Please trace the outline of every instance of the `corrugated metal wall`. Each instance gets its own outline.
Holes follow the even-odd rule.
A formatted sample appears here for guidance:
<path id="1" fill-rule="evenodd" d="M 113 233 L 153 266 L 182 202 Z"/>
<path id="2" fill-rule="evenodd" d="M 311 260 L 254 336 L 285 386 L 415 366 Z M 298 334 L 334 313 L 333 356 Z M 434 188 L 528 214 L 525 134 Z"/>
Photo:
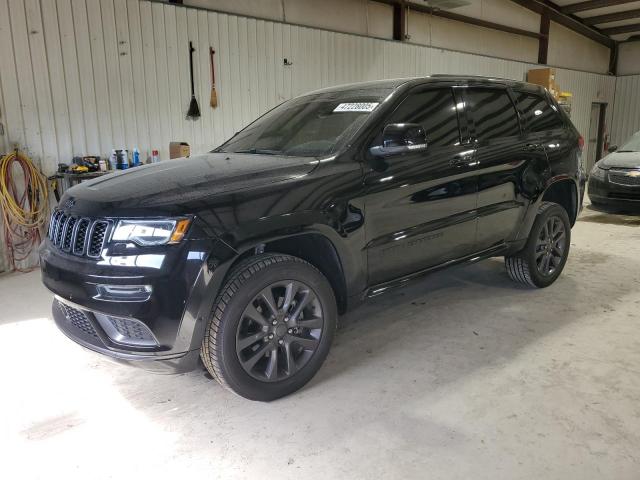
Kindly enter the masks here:
<path id="1" fill-rule="evenodd" d="M 58 161 L 69 162 L 74 155 L 105 154 L 114 148 L 139 146 L 144 156 L 155 147 L 168 159 L 168 143 L 173 140 L 189 141 L 194 152 L 203 152 L 214 147 L 264 111 L 293 96 L 325 86 L 372 79 L 440 73 L 475 74 L 524 79 L 526 71 L 535 65 L 351 35 L 139 0 L 0 0 L 0 80 L 8 142 L 21 144 L 34 157 L 42 160 L 47 174 L 53 172 Z M 587 131 L 591 100 L 613 101 L 616 79 L 602 75 L 559 69 L 557 77 L 562 89 L 574 92 L 574 123 L 583 133 Z M 196 121 L 184 119 L 190 99 L 188 41 L 194 41 L 196 89 L 203 117 Z M 214 110 L 208 106 L 210 88 L 209 45 L 215 49 L 219 107 Z M 285 67 L 283 59 L 293 63 Z"/>
<path id="2" fill-rule="evenodd" d="M 37 161 L 47 174 L 54 173 L 58 162 L 69 163 L 74 155 L 107 154 L 113 148 L 140 148 L 144 159 L 156 147 L 166 160 L 169 141 L 187 141 L 195 153 L 210 150 L 266 110 L 293 96 L 326 86 L 374 79 L 442 73 L 487 75 L 522 80 L 528 70 L 536 65 L 297 26 L 142 0 L 0 0 L 0 118 L 6 133 L 0 136 L 0 149 L 5 151 L 17 144 Z M 591 101 L 598 100 L 614 103 L 615 77 L 558 69 L 557 78 L 561 87 L 574 93 L 573 121 L 584 135 L 588 130 Z M 184 119 L 190 101 L 188 41 L 195 43 L 195 83 L 202 116 L 197 122 Z M 209 46 L 216 50 L 215 63 L 219 108 L 210 109 Z M 285 57 L 292 65 L 284 65 Z"/>
<path id="3" fill-rule="evenodd" d="M 631 76 L 621 76 L 616 79 L 616 89 L 612 123 L 610 123 L 611 141 L 612 145 L 620 145 L 624 142 L 634 133 L 640 130 L 640 75 L 633 75 Z"/>

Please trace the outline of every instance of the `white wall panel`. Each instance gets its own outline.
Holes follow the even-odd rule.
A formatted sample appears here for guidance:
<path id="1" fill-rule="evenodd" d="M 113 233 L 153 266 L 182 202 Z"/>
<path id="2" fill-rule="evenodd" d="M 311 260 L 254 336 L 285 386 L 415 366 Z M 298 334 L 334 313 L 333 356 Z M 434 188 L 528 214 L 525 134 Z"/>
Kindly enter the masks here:
<path id="1" fill-rule="evenodd" d="M 548 58 L 549 65 L 561 65 L 571 68 L 586 70 L 594 72 L 605 73 L 609 71 L 610 49 L 590 39 L 554 22 L 551 22 L 549 35 Z"/>
<path id="2" fill-rule="evenodd" d="M 18 143 L 42 163 L 47 174 L 54 172 L 57 162 L 70 162 L 73 155 L 98 154 L 107 156 L 111 148 L 139 148 L 145 158 L 155 147 L 166 160 L 169 141 L 187 141 L 195 154 L 212 149 L 263 112 L 292 96 L 329 85 L 383 78 L 428 75 L 434 73 L 473 74 L 524 80 L 527 69 L 537 65 L 405 43 L 395 42 L 141 0 L 0 0 L 0 89 L 7 143 Z M 574 122 L 583 134 L 588 130 L 590 103 L 597 100 L 614 103 L 615 78 L 602 75 L 558 69 L 558 80 L 562 89 L 574 92 Z M 196 121 L 185 119 L 190 98 L 188 41 L 195 43 L 194 64 L 196 95 L 203 115 Z M 214 47 L 218 109 L 210 108 L 209 46 Z M 283 65 L 285 57 L 292 65 Z"/>
<path id="3" fill-rule="evenodd" d="M 640 75 L 633 75 L 631 76 L 622 76 L 617 78 L 616 85 L 615 103 L 612 122 L 610 124 L 611 144 L 619 146 L 629 138 L 634 133 L 640 130 Z"/>
<path id="4" fill-rule="evenodd" d="M 633 41 L 631 42 L 624 42 L 619 44 L 617 67 L 617 75 L 633 75 L 640 74 L 640 41 Z"/>

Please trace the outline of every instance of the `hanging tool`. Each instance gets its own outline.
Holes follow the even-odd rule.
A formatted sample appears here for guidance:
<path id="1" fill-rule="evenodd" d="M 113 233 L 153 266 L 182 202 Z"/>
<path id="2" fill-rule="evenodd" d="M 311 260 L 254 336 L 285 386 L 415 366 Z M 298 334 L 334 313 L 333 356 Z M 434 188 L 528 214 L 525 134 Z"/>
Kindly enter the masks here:
<path id="1" fill-rule="evenodd" d="M 41 231 L 45 227 L 48 216 L 48 190 L 47 179 L 38 169 L 29 157 L 16 150 L 0 158 L 0 212 L 4 226 L 4 239 L 6 243 L 12 270 L 25 271 L 30 270 L 22 268 L 19 264 L 29 259 L 30 255 L 41 244 Z"/>
<path id="2" fill-rule="evenodd" d="M 211 89 L 210 106 L 215 109 L 218 103 L 216 89 L 215 86 L 214 60 L 215 50 L 210 46 L 210 57 L 211 79 Z"/>
<path id="3" fill-rule="evenodd" d="M 191 87 L 191 98 L 190 103 L 187 114 L 187 118 L 197 119 L 201 116 L 199 107 L 195 95 L 194 80 L 193 57 L 193 53 L 195 50 L 193 47 L 191 40 L 189 43 L 190 65 Z"/>

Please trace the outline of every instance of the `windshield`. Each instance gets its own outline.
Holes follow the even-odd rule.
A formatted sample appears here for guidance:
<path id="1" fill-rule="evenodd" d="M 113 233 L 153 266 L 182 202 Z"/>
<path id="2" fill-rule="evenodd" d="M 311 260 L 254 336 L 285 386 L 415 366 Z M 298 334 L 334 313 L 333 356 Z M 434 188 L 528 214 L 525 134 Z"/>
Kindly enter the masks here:
<path id="1" fill-rule="evenodd" d="M 216 150 L 222 152 L 316 157 L 333 154 L 345 146 L 375 108 L 392 92 L 392 88 L 366 88 L 323 93 L 296 98 L 282 104 L 261 117 L 241 131 Z"/>
<path id="2" fill-rule="evenodd" d="M 626 143 L 617 150 L 619 152 L 640 152 L 640 131 L 634 134 Z"/>

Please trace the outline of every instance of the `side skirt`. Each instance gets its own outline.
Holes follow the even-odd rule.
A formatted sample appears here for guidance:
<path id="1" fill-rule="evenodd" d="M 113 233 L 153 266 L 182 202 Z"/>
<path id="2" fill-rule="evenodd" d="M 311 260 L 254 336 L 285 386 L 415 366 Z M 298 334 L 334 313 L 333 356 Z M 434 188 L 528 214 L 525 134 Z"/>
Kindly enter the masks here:
<path id="1" fill-rule="evenodd" d="M 385 282 L 372 286 L 364 292 L 363 298 L 371 298 L 385 293 L 396 288 L 402 287 L 415 280 L 423 277 L 431 273 L 454 265 L 467 264 L 471 264 L 492 257 L 501 255 L 509 250 L 509 246 L 504 243 L 492 247 L 470 255 L 456 259 L 450 260 L 441 264 L 426 268 L 410 274 Z"/>

